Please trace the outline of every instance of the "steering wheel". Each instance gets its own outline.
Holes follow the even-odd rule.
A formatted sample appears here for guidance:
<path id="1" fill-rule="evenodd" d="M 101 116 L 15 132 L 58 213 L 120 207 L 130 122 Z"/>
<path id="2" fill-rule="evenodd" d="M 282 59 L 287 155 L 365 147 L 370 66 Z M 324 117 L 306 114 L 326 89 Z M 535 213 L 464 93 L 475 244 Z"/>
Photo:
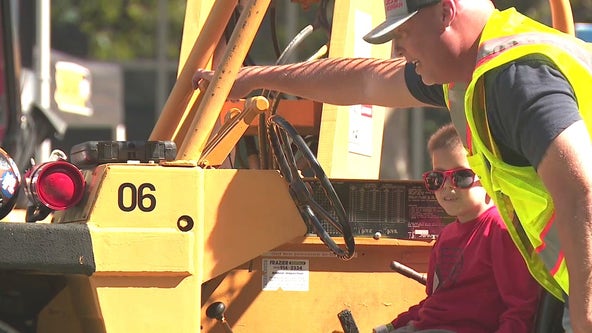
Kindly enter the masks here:
<path id="1" fill-rule="evenodd" d="M 337 257 L 343 260 L 348 260 L 353 257 L 355 250 L 355 244 L 350 224 L 342 204 L 327 176 L 303 138 L 299 135 L 292 125 L 279 115 L 273 115 L 267 119 L 267 129 L 273 156 L 278 165 L 280 173 L 289 184 L 289 190 L 305 222 L 312 227 L 318 236 Z M 312 187 L 305 182 L 298 169 L 294 151 L 295 147 L 302 155 L 303 159 L 308 165 L 313 174 L 312 178 L 319 183 L 326 200 L 330 207 L 329 211 L 314 200 Z M 321 221 L 328 222 L 343 235 L 346 249 L 339 247 L 325 229 Z"/>

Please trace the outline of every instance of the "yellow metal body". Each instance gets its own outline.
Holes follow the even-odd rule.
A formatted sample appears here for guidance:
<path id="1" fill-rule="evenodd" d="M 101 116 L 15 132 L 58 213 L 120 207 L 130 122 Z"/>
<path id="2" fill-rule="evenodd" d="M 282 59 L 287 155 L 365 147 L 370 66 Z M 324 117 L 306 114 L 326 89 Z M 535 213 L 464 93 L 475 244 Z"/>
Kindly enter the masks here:
<path id="1" fill-rule="evenodd" d="M 228 0 L 220 1 L 187 1 L 186 14 L 179 67 L 179 72 L 177 80 L 162 111 L 158 121 L 150 136 L 150 140 L 174 140 L 179 147 L 182 142 L 183 136 L 179 134 L 182 129 L 182 125 L 191 120 L 195 115 L 194 104 L 198 95 L 192 88 L 192 76 L 196 69 L 207 67 L 211 60 L 214 50 L 224 31 L 224 26 L 219 21 L 226 22 L 231 16 L 237 1 Z"/>
<path id="2" fill-rule="evenodd" d="M 244 59 L 254 38 L 271 0 L 250 0 L 245 6 L 229 41 L 230 47 L 226 48 L 221 61 L 217 69 L 217 74 L 213 78 L 204 94 L 204 100 L 197 107 L 196 116 L 192 119 L 190 129 L 187 136 L 183 139 L 179 149 L 178 158 L 198 160 L 219 116 L 222 107 L 226 99 Z"/>
<path id="3" fill-rule="evenodd" d="M 358 320 L 359 327 L 368 330 L 377 323 L 385 321 L 423 297 L 423 286 L 389 270 L 390 260 L 403 262 L 425 273 L 431 243 L 426 242 L 368 238 L 357 240 L 356 257 L 347 262 L 339 260 L 314 236 L 305 237 L 305 225 L 288 193 L 285 181 L 273 170 L 202 169 L 190 163 L 174 162 L 162 165 L 146 164 L 106 164 L 84 173 L 91 190 L 77 207 L 55 215 L 52 223 L 86 223 L 90 228 L 96 271 L 91 277 L 68 276 L 66 287 L 44 308 L 39 317 L 39 332 L 224 332 L 216 320 L 205 317 L 205 307 L 215 301 L 224 301 L 228 308 L 225 316 L 235 332 L 276 332 L 287 326 L 289 331 L 332 332 L 342 330 L 336 314 L 343 309 L 350 309 Z M 307 261 L 309 275 L 307 286 L 300 291 L 264 290 L 262 263 L 265 259 Z"/>
<path id="4" fill-rule="evenodd" d="M 245 110 L 241 112 L 239 109 L 234 109 L 235 112 L 228 113 L 229 118 L 214 136 L 209 141 L 204 150 L 199 162 L 200 166 L 220 166 L 234 148 L 236 144 L 246 131 L 251 123 L 256 120 L 258 116 L 269 109 L 269 103 L 267 99 L 261 96 L 257 96 L 249 99 L 245 103 Z"/>
<path id="5" fill-rule="evenodd" d="M 305 233 L 305 226 L 287 191 L 287 186 L 276 171 L 234 170 L 206 170 L 190 165 L 137 165 L 116 164 L 100 166 L 86 173 L 86 179 L 92 190 L 78 207 L 54 216 L 54 223 L 86 223 L 90 229 L 97 272 L 88 278 L 72 277 L 67 286 L 45 309 L 40 318 L 40 332 L 198 332 L 200 327 L 201 289 L 203 283 Z M 265 202 L 274 202 L 274 209 L 264 206 Z"/>
<path id="6" fill-rule="evenodd" d="M 266 333 L 279 332 L 342 332 L 343 329 L 336 314 L 345 309 L 351 310 L 360 332 L 371 332 L 372 328 L 390 321 L 399 313 L 421 300 L 425 294 L 424 286 L 389 270 L 390 260 L 398 260 L 421 272 L 427 271 L 427 258 L 431 249 L 431 243 L 389 239 L 375 240 L 371 238 L 356 240 L 356 257 L 346 262 L 338 260 L 327 251 L 326 246 L 313 237 L 308 237 L 301 242 L 291 242 L 262 255 L 229 273 L 213 293 L 207 305 L 214 301 L 222 301 L 227 305 L 226 318 L 235 333 L 258 332 Z M 263 265 L 264 260 L 302 261 L 308 264 L 308 285 L 304 291 L 264 290 L 262 280 L 266 274 Z M 203 332 L 224 332 L 223 327 L 214 320 L 206 317 L 202 310 Z"/>

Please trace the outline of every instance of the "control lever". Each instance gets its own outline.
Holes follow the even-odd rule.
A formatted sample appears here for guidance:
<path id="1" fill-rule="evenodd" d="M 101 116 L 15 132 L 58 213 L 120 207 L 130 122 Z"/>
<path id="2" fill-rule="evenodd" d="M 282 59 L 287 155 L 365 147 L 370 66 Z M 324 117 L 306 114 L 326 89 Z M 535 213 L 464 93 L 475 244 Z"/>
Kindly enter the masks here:
<path id="1" fill-rule="evenodd" d="M 427 283 L 425 275 L 418 272 L 409 267 L 402 264 L 396 261 L 392 261 L 390 267 L 392 270 L 403 275 L 416 281 L 424 285 Z"/>
<path id="2" fill-rule="evenodd" d="M 356 324 L 350 311 L 346 309 L 338 313 L 338 318 L 344 331 L 342 332 L 347 333 L 359 333 L 359 330 Z"/>
<path id="3" fill-rule="evenodd" d="M 223 325 L 224 329 L 227 333 L 231 333 L 233 332 L 230 326 L 226 320 L 224 316 L 224 311 L 225 313 L 226 308 L 225 304 L 221 302 L 215 302 L 211 304 L 210 304 L 206 310 L 206 316 L 212 319 L 216 319 Z"/>

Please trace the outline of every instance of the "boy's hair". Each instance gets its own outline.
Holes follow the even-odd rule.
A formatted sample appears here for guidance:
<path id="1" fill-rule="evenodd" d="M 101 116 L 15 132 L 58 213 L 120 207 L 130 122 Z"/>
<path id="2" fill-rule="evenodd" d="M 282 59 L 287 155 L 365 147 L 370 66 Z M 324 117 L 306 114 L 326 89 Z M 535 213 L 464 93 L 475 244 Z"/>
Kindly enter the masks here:
<path id="1" fill-rule="evenodd" d="M 427 147 L 430 153 L 433 153 L 435 150 L 445 148 L 451 150 L 460 148 L 464 148 L 463 144 L 459 135 L 452 123 L 449 123 L 439 128 L 436 132 L 434 132 L 431 136 L 428 141 Z"/>

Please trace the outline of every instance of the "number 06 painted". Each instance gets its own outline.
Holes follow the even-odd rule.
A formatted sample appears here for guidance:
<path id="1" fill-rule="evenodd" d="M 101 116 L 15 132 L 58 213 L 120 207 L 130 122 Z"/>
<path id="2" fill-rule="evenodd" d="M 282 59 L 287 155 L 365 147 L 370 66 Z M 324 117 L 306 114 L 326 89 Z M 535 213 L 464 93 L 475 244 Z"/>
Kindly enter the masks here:
<path id="1" fill-rule="evenodd" d="M 118 189 L 118 205 L 119 209 L 125 212 L 131 212 L 137 208 L 144 212 L 149 212 L 154 210 L 156 206 L 156 198 L 153 193 L 157 190 L 152 183 L 143 183 L 137 186 L 131 183 L 122 183 Z"/>

